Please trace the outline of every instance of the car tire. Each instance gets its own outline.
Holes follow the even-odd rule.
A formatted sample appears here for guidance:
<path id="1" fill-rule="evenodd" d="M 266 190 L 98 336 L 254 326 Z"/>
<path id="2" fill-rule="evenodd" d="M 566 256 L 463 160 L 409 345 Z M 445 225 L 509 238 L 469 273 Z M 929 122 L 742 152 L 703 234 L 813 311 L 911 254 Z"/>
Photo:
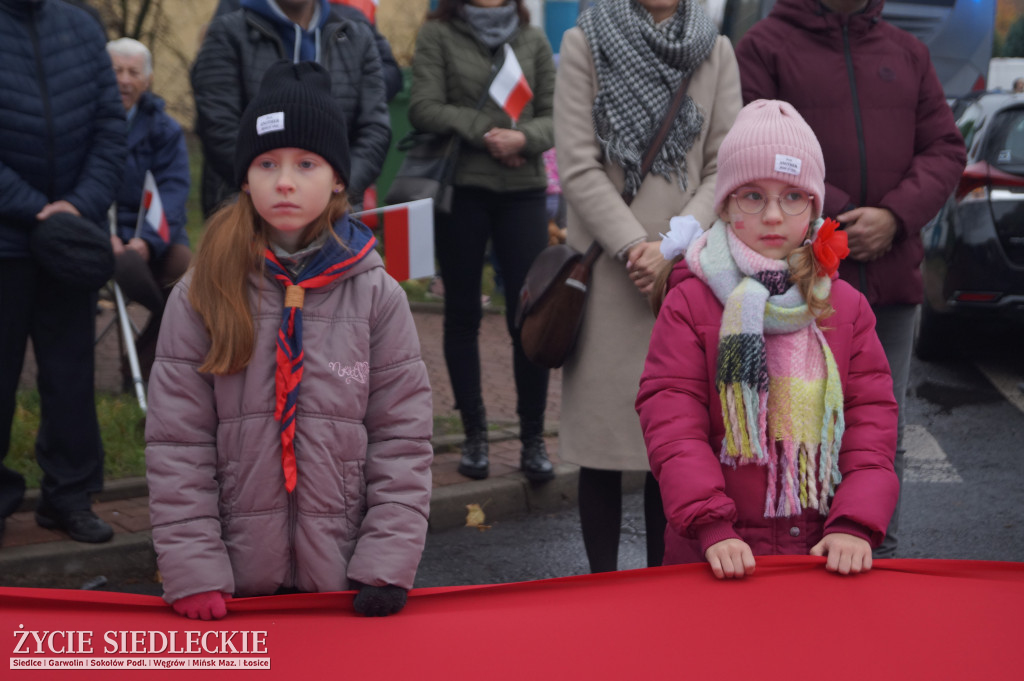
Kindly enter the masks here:
<path id="1" fill-rule="evenodd" d="M 920 306 L 915 327 L 914 342 L 914 353 L 920 360 L 932 362 L 944 360 L 956 356 L 958 335 L 954 323 L 948 316 L 935 312 L 926 301 Z"/>

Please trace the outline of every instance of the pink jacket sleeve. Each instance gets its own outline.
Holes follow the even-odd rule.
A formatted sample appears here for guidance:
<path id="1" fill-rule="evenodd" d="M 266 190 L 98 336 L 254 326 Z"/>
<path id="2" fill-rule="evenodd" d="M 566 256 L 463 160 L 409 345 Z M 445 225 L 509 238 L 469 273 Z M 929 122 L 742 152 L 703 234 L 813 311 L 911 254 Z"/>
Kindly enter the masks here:
<path id="1" fill-rule="evenodd" d="M 665 300 L 652 332 L 650 347 L 641 379 L 636 405 L 644 434 L 652 471 L 661 488 L 668 523 L 677 534 L 700 538 L 704 546 L 729 538 L 740 538 L 732 527 L 736 516 L 736 504 L 726 495 L 720 460 L 710 444 L 711 422 L 709 407 L 711 403 L 707 349 L 690 307 L 686 289 L 703 285 L 695 278 L 671 289 Z M 693 300 L 702 301 L 706 297 L 693 295 Z"/>
<path id="2" fill-rule="evenodd" d="M 146 461 L 152 534 L 164 587 L 164 598 L 169 602 L 194 594 L 212 591 L 234 593 L 235 585 L 231 564 L 222 537 L 219 503 L 217 439 L 217 413 L 211 376 L 197 371 L 209 350 L 209 338 L 201 319 L 188 302 L 188 285 L 190 274 L 173 289 L 166 308 L 155 361 L 149 383 L 149 407 L 146 420 Z"/>

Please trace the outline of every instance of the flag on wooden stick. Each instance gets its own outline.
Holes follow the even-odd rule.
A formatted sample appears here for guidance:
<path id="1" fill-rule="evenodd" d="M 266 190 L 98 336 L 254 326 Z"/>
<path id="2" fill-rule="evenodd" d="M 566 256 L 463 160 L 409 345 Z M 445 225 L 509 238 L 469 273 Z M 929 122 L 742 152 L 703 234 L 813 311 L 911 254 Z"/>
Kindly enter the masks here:
<path id="1" fill-rule="evenodd" d="M 490 96 L 512 119 L 513 123 L 517 122 L 523 109 L 532 98 L 533 94 L 513 50 L 509 44 L 505 43 L 504 48 L 505 56 L 504 63 L 494 78 L 489 89 Z"/>
<path id="2" fill-rule="evenodd" d="M 431 276 L 435 273 L 434 258 L 434 215 L 432 199 L 424 199 L 352 214 L 352 217 L 383 226 L 383 236 L 385 268 L 389 275 L 399 281 Z"/>
<path id="3" fill-rule="evenodd" d="M 136 229 L 136 236 L 141 237 L 145 230 L 157 236 L 165 243 L 170 243 L 170 235 L 169 226 L 163 208 L 156 181 L 151 171 L 147 170 L 145 175 L 142 199 Z"/>

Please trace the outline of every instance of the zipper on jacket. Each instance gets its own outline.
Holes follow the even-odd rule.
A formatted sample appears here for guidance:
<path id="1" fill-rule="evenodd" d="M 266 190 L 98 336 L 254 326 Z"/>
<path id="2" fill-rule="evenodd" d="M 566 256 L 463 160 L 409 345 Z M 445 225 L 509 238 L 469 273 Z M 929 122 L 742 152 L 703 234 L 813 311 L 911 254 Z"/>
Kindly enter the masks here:
<path id="1" fill-rule="evenodd" d="M 850 47 L 847 17 L 843 17 L 841 25 L 842 31 L 844 55 L 851 92 L 852 104 L 857 139 L 860 168 L 860 189 L 858 206 L 863 207 L 867 200 L 867 167 L 866 148 L 864 137 L 863 124 L 855 75 Z M 863 262 L 858 265 L 860 289 L 861 293 L 867 293 L 867 279 L 866 266 Z"/>
<path id="2" fill-rule="evenodd" d="M 267 38 L 273 41 L 276 46 L 280 58 L 287 59 L 288 55 L 285 54 L 283 42 L 275 32 L 267 29 L 259 23 L 247 15 L 247 23 L 257 31 L 262 34 Z"/>
<path id="3" fill-rule="evenodd" d="M 288 529 L 289 559 L 290 563 L 289 568 L 288 585 L 293 588 L 297 587 L 296 583 L 297 563 L 295 544 L 295 539 L 297 520 L 297 504 L 295 491 L 288 493 Z"/>
<path id="4" fill-rule="evenodd" d="M 49 186 L 47 194 L 48 201 L 52 202 L 56 200 L 56 172 L 54 127 L 52 111 L 52 105 L 49 95 L 42 61 L 37 24 L 37 10 L 35 4 L 30 4 L 29 28 L 37 71 L 37 75 L 44 112 L 47 138 L 46 145 Z"/>

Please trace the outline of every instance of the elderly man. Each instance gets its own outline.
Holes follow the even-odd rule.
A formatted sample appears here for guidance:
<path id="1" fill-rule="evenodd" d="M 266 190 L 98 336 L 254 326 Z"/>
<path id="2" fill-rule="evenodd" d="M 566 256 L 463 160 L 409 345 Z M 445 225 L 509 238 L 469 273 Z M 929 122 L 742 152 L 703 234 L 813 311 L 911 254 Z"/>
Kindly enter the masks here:
<path id="1" fill-rule="evenodd" d="M 186 205 L 190 182 L 188 157 L 182 127 L 165 112 L 163 100 L 149 91 L 152 81 L 152 56 L 147 46 L 131 38 L 121 38 L 107 44 L 127 120 L 128 156 L 117 198 L 117 233 L 111 237 L 116 260 L 115 279 L 127 297 L 143 305 L 150 313 L 149 320 L 136 342 L 143 379 L 147 380 L 155 355 L 156 342 L 165 303 L 173 284 L 187 270 L 191 257 L 186 229 Z M 147 170 L 155 180 L 166 221 L 166 232 L 139 218 Z M 131 384 L 127 364 L 122 364 L 126 386 Z"/>
<path id="2" fill-rule="evenodd" d="M 884 0 L 778 0 L 769 17 L 755 24 L 737 45 L 736 54 L 740 69 L 744 103 L 760 98 L 790 101 L 812 128 L 821 143 L 826 167 L 824 214 L 841 222 L 849 238 L 850 256 L 841 266 L 839 275 L 865 294 L 877 319 L 876 330 L 892 370 L 894 395 L 900 410 L 895 466 L 901 481 L 904 464 L 902 443 L 904 399 L 907 387 L 916 310 L 923 294 L 920 266 L 923 252 L 920 230 L 938 212 L 960 177 L 966 158 L 964 146 L 930 59 L 927 47 L 914 37 L 881 19 Z M 875 558 L 892 558 L 896 553 L 899 511 L 898 504 L 883 544 L 875 551 Z"/>
<path id="3" fill-rule="evenodd" d="M 93 345 L 95 330 L 96 291 L 62 282 L 40 267 L 30 252 L 30 234 L 52 216 L 77 215 L 98 224 L 103 223 L 120 181 L 124 160 L 124 118 L 101 27 L 83 10 L 56 0 L 0 0 L 0 191 L 0 446 L 5 457 L 9 446 L 16 392 L 29 336 L 32 340 L 38 370 L 41 422 L 34 452 L 44 474 L 35 520 L 43 527 L 64 530 L 76 541 L 101 542 L 111 539 L 113 530 L 91 510 L 91 494 L 102 490 L 104 454 L 95 410 Z M 19 509 L 26 483 L 21 475 L 0 464 L 0 535 L 4 518 Z M 70 268 L 74 254 L 57 253 L 55 259 L 65 258 Z"/>

